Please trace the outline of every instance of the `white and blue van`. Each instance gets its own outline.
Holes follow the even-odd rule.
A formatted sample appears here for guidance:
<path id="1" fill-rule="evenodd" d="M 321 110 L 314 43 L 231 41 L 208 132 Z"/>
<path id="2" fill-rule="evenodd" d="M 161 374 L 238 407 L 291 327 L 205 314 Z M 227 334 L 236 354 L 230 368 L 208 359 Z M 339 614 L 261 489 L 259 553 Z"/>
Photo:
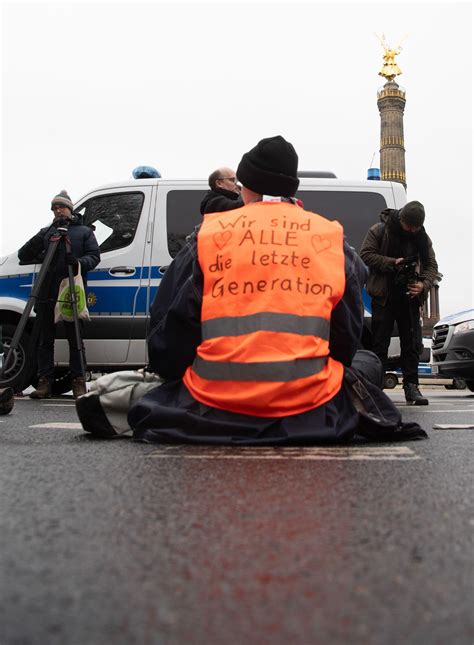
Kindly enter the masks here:
<path id="1" fill-rule="evenodd" d="M 208 189 L 207 180 L 174 180 L 163 178 L 147 178 L 117 182 L 96 188 L 87 193 L 75 204 L 74 212 L 80 215 L 86 225 L 93 225 L 101 250 L 101 261 L 95 270 L 88 273 L 88 306 L 92 320 L 84 327 L 84 341 L 89 371 L 106 372 L 141 367 L 147 363 L 146 339 L 149 308 L 164 272 L 183 244 L 185 238 L 201 220 L 200 203 Z M 401 183 L 381 181 L 347 181 L 336 178 L 329 173 L 305 173 L 301 174 L 298 196 L 304 202 L 304 207 L 343 224 L 348 242 L 359 251 L 368 228 L 379 220 L 379 213 L 386 208 L 401 208 L 406 202 L 406 193 Z M 0 259 L 0 332 L 6 354 L 41 265 L 20 266 L 15 252 Z M 22 389 L 35 382 L 35 358 L 30 341 L 33 320 L 32 316 L 0 384 Z M 55 346 L 56 376 L 54 391 L 58 394 L 69 390 L 67 340 L 59 333 Z M 370 314 L 370 298 L 365 297 L 366 310 Z"/>

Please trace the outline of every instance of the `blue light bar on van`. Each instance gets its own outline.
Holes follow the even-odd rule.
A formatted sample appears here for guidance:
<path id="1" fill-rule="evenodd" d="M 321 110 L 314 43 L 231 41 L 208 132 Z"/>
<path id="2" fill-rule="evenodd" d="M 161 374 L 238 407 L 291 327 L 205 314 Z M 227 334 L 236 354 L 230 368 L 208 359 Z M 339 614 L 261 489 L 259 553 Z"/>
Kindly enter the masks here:
<path id="1" fill-rule="evenodd" d="M 379 168 L 369 168 L 367 172 L 367 179 L 370 180 L 380 180 L 381 178 L 381 173 Z"/>
<path id="2" fill-rule="evenodd" d="M 134 179 L 153 178 L 161 178 L 161 174 L 154 167 L 148 166 L 138 166 L 133 170 L 132 175 Z"/>

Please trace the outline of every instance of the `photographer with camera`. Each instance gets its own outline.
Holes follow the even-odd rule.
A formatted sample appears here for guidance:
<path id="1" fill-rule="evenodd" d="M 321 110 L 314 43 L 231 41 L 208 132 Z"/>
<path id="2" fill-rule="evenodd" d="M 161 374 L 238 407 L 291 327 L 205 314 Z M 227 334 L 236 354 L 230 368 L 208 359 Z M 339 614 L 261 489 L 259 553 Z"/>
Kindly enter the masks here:
<path id="1" fill-rule="evenodd" d="M 51 238 L 58 233 L 58 229 L 66 228 L 71 250 L 68 252 L 66 243 L 58 245 L 35 306 L 39 328 L 37 352 L 38 373 L 39 381 L 37 389 L 30 394 L 31 398 L 40 399 L 51 398 L 51 388 L 54 377 L 54 342 L 56 333 L 55 316 L 55 309 L 60 283 L 68 274 L 68 266 L 72 266 L 74 275 L 78 274 L 79 264 L 85 287 L 87 272 L 95 268 L 100 260 L 100 250 L 94 234 L 90 227 L 82 225 L 73 212 L 73 203 L 65 189 L 53 198 L 51 208 L 54 214 L 54 221 L 48 226 L 43 228 L 24 245 L 18 252 L 19 261 L 23 264 L 43 263 Z M 69 346 L 73 393 L 75 398 L 87 392 L 81 366 L 81 349 L 78 345 L 74 323 L 63 321 L 65 331 Z"/>
<path id="2" fill-rule="evenodd" d="M 424 228 L 425 211 L 423 205 L 417 201 L 410 201 L 401 210 L 385 209 L 380 216 L 381 222 L 373 226 L 369 229 L 359 254 L 369 269 L 369 276 L 366 286 L 368 294 L 372 297 L 372 349 L 382 362 L 383 366 L 387 367 L 388 351 L 394 323 L 397 323 L 401 349 L 400 358 L 406 402 L 411 405 L 428 405 L 428 400 L 420 394 L 418 383 L 418 372 L 419 356 L 423 348 L 420 320 L 420 308 L 437 274 L 438 268 L 432 243 Z"/>

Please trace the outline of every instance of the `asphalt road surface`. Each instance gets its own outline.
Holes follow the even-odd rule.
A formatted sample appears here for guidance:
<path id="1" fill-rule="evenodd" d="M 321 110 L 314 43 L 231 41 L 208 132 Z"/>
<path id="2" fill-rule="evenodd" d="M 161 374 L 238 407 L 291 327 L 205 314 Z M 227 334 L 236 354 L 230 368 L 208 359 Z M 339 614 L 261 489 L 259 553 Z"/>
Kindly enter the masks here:
<path id="1" fill-rule="evenodd" d="M 417 420 L 431 435 L 428 441 L 399 444 L 359 444 L 349 447 L 254 449 L 191 447 L 162 447 L 133 443 L 130 438 L 97 441 L 81 431 L 71 398 L 43 401 L 17 399 L 12 414 L 0 418 L 0 645 L 243 644 L 402 645 L 471 645 L 474 639 L 472 541 L 474 518 L 472 503 L 472 444 L 474 416 L 474 393 L 424 387 L 431 403 L 428 407 L 406 407 L 400 388 L 387 392 L 403 409 L 404 418 Z"/>

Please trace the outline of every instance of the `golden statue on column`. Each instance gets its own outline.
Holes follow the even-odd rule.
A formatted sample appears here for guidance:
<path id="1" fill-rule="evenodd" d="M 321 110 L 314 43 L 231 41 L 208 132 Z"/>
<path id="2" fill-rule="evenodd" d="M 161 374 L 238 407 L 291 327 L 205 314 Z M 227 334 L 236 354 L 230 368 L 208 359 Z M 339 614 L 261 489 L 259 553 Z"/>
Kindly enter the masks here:
<path id="1" fill-rule="evenodd" d="M 384 50 L 383 60 L 384 64 L 379 73 L 379 75 L 385 78 L 389 81 L 393 81 L 395 77 L 402 74 L 402 71 L 396 62 L 395 57 L 400 54 L 402 50 L 401 43 L 405 38 L 395 47 L 390 47 L 386 41 L 383 33 L 382 37 L 378 37 Z"/>

